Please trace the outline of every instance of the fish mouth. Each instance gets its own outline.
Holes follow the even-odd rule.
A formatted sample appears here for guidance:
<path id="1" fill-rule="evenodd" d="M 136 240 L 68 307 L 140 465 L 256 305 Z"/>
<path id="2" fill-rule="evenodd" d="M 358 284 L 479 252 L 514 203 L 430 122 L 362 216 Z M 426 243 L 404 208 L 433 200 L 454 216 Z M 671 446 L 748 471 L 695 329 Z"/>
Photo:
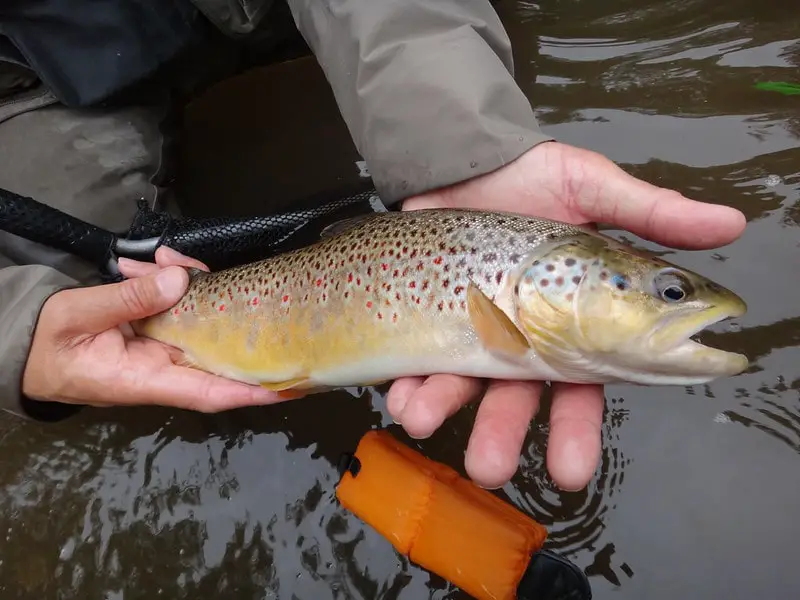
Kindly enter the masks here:
<path id="1" fill-rule="evenodd" d="M 664 336 L 660 336 L 662 342 L 671 337 L 670 342 L 664 345 L 656 344 L 662 348 L 662 360 L 687 368 L 695 373 L 704 373 L 716 376 L 739 374 L 749 367 L 749 359 L 743 354 L 723 350 L 706 345 L 697 339 L 697 335 L 712 325 L 742 316 L 747 310 L 743 302 L 739 301 L 732 304 L 703 309 L 687 314 L 676 316 L 672 322 L 667 324 L 670 331 Z"/>

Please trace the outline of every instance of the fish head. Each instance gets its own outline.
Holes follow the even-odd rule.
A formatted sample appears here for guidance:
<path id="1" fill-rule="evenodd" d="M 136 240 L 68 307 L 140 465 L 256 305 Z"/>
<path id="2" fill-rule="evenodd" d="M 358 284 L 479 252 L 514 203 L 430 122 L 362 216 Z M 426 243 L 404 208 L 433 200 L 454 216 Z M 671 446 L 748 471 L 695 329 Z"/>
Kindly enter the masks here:
<path id="1" fill-rule="evenodd" d="M 739 296 L 705 277 L 601 235 L 587 232 L 586 236 L 577 236 L 547 245 L 532 253 L 519 271 L 514 290 L 514 299 L 517 321 L 532 347 L 551 367 L 575 381 L 587 380 L 623 381 L 648 385 L 670 384 L 691 385 L 741 373 L 749 364 L 746 356 L 709 347 L 694 340 L 693 336 L 714 323 L 743 315 L 748 307 Z"/>

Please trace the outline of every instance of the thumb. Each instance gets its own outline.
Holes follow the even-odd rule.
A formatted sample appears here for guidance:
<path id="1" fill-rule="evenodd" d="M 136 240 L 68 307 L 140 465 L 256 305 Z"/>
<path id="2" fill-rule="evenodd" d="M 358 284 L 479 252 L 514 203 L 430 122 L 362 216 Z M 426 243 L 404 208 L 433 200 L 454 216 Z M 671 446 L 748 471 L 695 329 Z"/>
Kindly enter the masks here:
<path id="1" fill-rule="evenodd" d="M 128 322 L 148 317 L 168 309 L 175 305 L 185 292 L 189 282 L 188 272 L 180 267 L 174 266 L 165 268 L 153 274 L 123 281 L 119 283 L 103 285 L 80 290 L 81 298 L 75 298 L 82 307 L 82 314 L 73 318 L 69 327 L 82 334 L 94 335 Z"/>

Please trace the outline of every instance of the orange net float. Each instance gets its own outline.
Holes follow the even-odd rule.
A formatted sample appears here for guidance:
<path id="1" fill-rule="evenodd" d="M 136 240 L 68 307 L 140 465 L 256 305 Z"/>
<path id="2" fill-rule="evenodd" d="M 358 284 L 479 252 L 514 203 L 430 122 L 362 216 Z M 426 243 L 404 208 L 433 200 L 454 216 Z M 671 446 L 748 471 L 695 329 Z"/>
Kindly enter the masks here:
<path id="1" fill-rule="evenodd" d="M 492 493 L 463 478 L 452 468 L 429 459 L 398 441 L 385 430 L 373 430 L 363 436 L 354 454 L 345 455 L 340 465 L 341 478 L 335 491 L 340 504 L 379 532 L 403 555 L 416 564 L 438 575 L 478 600 L 551 600 L 557 598 L 587 600 L 592 597 L 588 582 L 582 571 L 564 559 L 542 549 L 548 533 L 544 527 Z"/>

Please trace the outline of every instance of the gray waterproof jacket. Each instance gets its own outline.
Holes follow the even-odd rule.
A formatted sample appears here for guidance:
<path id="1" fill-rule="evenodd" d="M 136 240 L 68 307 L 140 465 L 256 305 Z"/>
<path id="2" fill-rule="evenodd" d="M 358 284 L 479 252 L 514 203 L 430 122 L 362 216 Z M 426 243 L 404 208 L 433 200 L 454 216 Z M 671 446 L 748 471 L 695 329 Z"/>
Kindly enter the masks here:
<path id="1" fill-rule="evenodd" d="M 529 102 L 514 80 L 510 40 L 489 0 L 286 0 L 298 27 L 325 73 L 356 146 L 366 163 L 384 202 L 390 205 L 416 194 L 484 174 L 509 163 L 536 144 L 551 139 L 540 132 Z M 25 416 L 31 416 L 20 394 L 21 380 L 40 309 L 48 297 L 61 289 L 83 283 L 59 270 L 56 258 L 46 264 L 18 264 L 0 252 L 0 408 Z M 219 29 L 231 37 L 245 37 L 257 27 L 273 0 L 192 0 L 193 4 Z"/>

